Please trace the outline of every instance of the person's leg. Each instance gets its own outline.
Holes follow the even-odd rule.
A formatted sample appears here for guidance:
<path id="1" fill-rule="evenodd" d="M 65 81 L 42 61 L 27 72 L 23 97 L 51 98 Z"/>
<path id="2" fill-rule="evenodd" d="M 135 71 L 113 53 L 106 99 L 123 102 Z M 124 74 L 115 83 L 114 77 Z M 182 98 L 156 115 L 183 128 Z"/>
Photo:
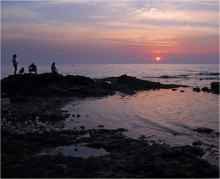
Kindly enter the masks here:
<path id="1" fill-rule="evenodd" d="M 16 75 L 17 67 L 17 65 L 14 65 L 15 70 L 14 71 L 14 75 Z"/>

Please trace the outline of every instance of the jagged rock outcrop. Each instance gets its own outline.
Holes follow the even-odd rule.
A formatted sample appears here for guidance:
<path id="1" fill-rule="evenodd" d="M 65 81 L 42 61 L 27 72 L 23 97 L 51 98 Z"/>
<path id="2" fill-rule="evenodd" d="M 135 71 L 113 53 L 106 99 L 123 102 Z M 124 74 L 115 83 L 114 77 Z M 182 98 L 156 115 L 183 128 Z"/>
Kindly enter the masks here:
<path id="1" fill-rule="evenodd" d="M 95 96 L 101 96 L 112 95 L 117 92 L 121 92 L 127 94 L 135 94 L 137 91 L 154 89 L 158 89 L 165 88 L 163 89 L 172 88 L 183 87 L 183 85 L 167 84 L 162 84 L 158 82 L 147 81 L 139 79 L 130 76 L 124 75 L 117 77 L 112 77 L 100 79 L 92 79 L 88 77 L 82 76 L 76 76 L 70 75 L 64 76 L 60 74 L 42 73 L 44 74 L 34 75 L 27 74 L 23 75 L 11 75 L 1 80 L 2 93 L 2 97 L 7 96 L 21 95 L 28 96 L 76 96 L 80 97 Z"/>

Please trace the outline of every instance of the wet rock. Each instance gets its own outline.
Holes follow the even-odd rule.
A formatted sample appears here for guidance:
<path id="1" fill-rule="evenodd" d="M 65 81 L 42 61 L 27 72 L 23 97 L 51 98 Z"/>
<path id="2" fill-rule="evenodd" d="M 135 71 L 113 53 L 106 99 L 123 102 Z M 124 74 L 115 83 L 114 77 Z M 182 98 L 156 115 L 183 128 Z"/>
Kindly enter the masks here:
<path id="1" fill-rule="evenodd" d="M 171 78 L 177 78 L 179 77 L 173 76 L 164 75 L 157 78 L 162 78 L 166 79 Z"/>
<path id="2" fill-rule="evenodd" d="M 204 92 L 208 92 L 209 94 L 210 90 L 208 87 L 203 87 L 201 90 Z"/>
<path id="3" fill-rule="evenodd" d="M 219 136 L 219 132 L 215 132 L 216 135 Z"/>
<path id="4" fill-rule="evenodd" d="M 1 112 L 7 114 L 9 114 L 9 109 L 1 109 Z"/>
<path id="5" fill-rule="evenodd" d="M 193 87 L 193 91 L 200 92 L 200 88 L 199 87 L 195 87 L 194 89 Z"/>
<path id="6" fill-rule="evenodd" d="M 59 118 L 59 116 L 55 114 L 51 115 L 49 117 L 50 120 L 58 120 Z"/>
<path id="7" fill-rule="evenodd" d="M 202 127 L 200 128 L 195 129 L 193 130 L 199 133 L 212 133 L 214 131 L 211 129 Z"/>
<path id="8" fill-rule="evenodd" d="M 171 133 L 175 136 L 180 134 L 178 132 L 175 132 Z"/>
<path id="9" fill-rule="evenodd" d="M 60 103 L 61 101 L 60 100 L 56 100 L 56 103 Z"/>
<path id="10" fill-rule="evenodd" d="M 162 84 L 158 82 L 155 82 L 138 79 L 135 77 L 124 75 L 117 77 L 111 77 L 102 79 L 98 79 L 94 80 L 88 77 L 80 76 L 76 76 L 70 75 L 64 76 L 60 74 L 43 73 L 38 75 L 31 75 L 27 74 L 23 75 L 12 75 L 5 78 L 1 80 L 2 86 L 2 94 L 7 94 L 7 96 L 11 96 L 16 94 L 26 96 L 39 96 L 43 97 L 56 96 L 75 96 L 79 97 L 100 96 L 114 95 L 117 92 L 121 92 L 130 95 L 134 95 L 138 91 L 144 90 L 164 89 L 183 87 L 185 87 L 184 85 L 166 84 Z"/>
<path id="11" fill-rule="evenodd" d="M 211 91 L 216 94 L 219 94 L 219 82 L 213 82 L 209 85 L 211 85 Z"/>
<path id="12" fill-rule="evenodd" d="M 94 84 L 94 80 L 88 77 L 80 76 L 78 76 L 68 75 L 64 77 L 64 81 L 67 82 L 72 83 L 76 85 L 85 86 L 93 85 Z"/>
<path id="13" fill-rule="evenodd" d="M 143 136 L 137 137 L 141 140 L 145 140 L 146 138 L 146 136 L 145 135 L 141 135 Z"/>
<path id="14" fill-rule="evenodd" d="M 220 75 L 220 73 L 210 73 L 210 76 L 216 76 Z"/>
<path id="15" fill-rule="evenodd" d="M 98 125 L 99 128 L 103 128 L 105 126 L 103 125 Z"/>
<path id="16" fill-rule="evenodd" d="M 14 96 L 13 95 L 10 99 L 10 102 L 15 103 L 24 103 L 28 101 L 26 97 L 18 95 Z"/>
<path id="17" fill-rule="evenodd" d="M 196 141 L 191 144 L 194 146 L 201 146 L 202 145 L 201 141 Z"/>
<path id="18" fill-rule="evenodd" d="M 76 117 L 79 118 L 80 116 L 80 114 L 77 114 Z"/>

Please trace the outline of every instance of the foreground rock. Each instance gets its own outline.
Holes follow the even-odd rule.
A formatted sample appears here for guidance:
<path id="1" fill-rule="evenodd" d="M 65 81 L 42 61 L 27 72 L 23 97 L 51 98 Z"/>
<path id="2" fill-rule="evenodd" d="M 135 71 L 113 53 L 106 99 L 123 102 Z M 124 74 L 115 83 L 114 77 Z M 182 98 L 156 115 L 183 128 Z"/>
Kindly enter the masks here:
<path id="1" fill-rule="evenodd" d="M 31 102 L 32 97 L 26 96 L 27 102 L 23 103 L 7 103 L 7 98 L 3 99 L 5 103 L 2 102 L 1 141 L 1 176 L 4 178 L 77 178 L 102 178 L 106 177 L 111 178 L 119 178 L 123 177 L 132 178 L 138 177 L 149 178 L 176 178 L 195 177 L 202 178 L 219 177 L 219 168 L 211 165 L 201 158 L 205 152 L 201 148 L 189 146 L 172 147 L 163 143 L 159 144 L 142 136 L 138 139 L 133 139 L 126 137 L 123 133 L 126 129 L 105 130 L 107 129 L 86 129 L 82 126 L 80 130 L 63 130 L 63 123 L 69 115 L 67 112 L 62 110 L 63 105 L 68 102 L 71 98 L 49 98 L 35 97 Z M 49 151 L 58 147 L 74 145 L 82 145 L 95 149 L 103 148 L 108 154 L 97 157 L 91 157 L 87 158 L 62 155 L 62 151 L 52 155 Z M 207 128 L 197 128 L 196 132 L 205 132 L 214 133 Z M 81 152 L 80 149 L 75 148 L 70 152 L 75 153 Z M 198 142 L 193 144 L 199 146 Z M 47 152 L 42 155 L 43 150 Z M 97 126 L 102 128 L 105 126 Z"/>
<path id="2" fill-rule="evenodd" d="M 2 177 L 19 178 L 33 178 L 37 177 L 44 178 L 93 178 L 97 177 L 102 178 L 106 177 L 111 178 L 131 177 L 134 178 L 138 177 L 149 178 L 188 178 L 197 177 L 201 178 L 205 177 L 209 178 L 212 177 L 219 178 L 219 172 L 217 167 L 211 165 L 200 158 L 204 153 L 201 148 L 188 146 L 176 147 L 171 147 L 165 144 L 161 145 L 154 142 L 141 139 L 137 140 L 129 138 L 123 135 L 123 129 L 111 130 L 100 129 L 96 130 L 92 130 L 70 131 L 64 131 L 58 132 L 52 131 L 41 134 L 37 133 L 21 134 L 14 134 L 8 131 L 2 131 Z M 59 154 L 52 155 L 48 152 L 43 155 L 39 155 L 40 152 L 46 149 L 55 148 L 59 146 L 86 143 L 86 146 L 94 148 L 104 148 L 109 154 L 101 156 L 85 158 L 69 156 L 66 156 Z M 75 150 L 71 152 L 80 152 L 80 149 Z M 79 137 L 84 136 L 88 133 L 88 137 Z"/>
<path id="3" fill-rule="evenodd" d="M 96 79 L 94 80 L 90 78 L 82 76 L 74 76 L 70 75 L 64 76 L 59 74 L 43 73 L 45 74 L 33 75 L 26 74 L 24 75 L 12 75 L 5 78 L 1 80 L 2 92 L 2 97 L 15 96 L 13 95 L 34 96 L 75 96 L 79 97 L 96 96 L 101 96 L 112 95 L 118 92 L 129 94 L 135 94 L 136 91 L 155 89 L 168 88 L 172 88 L 183 87 L 183 85 L 167 84 L 163 84 L 156 82 L 147 81 L 135 78 L 130 76 L 124 75 L 117 77 L 113 77 L 101 79 Z"/>

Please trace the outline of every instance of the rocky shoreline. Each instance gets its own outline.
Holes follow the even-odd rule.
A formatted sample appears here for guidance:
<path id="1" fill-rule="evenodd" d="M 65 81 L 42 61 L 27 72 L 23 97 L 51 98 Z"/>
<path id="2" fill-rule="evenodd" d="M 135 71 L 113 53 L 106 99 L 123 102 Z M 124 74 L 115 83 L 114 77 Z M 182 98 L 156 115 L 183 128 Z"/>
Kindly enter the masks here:
<path id="1" fill-rule="evenodd" d="M 147 81 L 139 79 L 130 76 L 124 75 L 117 77 L 112 77 L 100 79 L 92 79 L 88 77 L 80 76 L 76 76 L 70 75 L 64 76 L 60 74 L 42 73 L 44 74 L 34 75 L 27 74 L 23 75 L 12 75 L 5 78 L 1 80 L 2 88 L 2 97 L 7 97 L 15 95 L 34 96 L 42 96 L 46 97 L 57 96 L 74 96 L 81 97 L 102 96 L 113 95 L 117 92 L 121 92 L 127 94 L 134 94 L 138 91 L 145 90 L 166 89 L 182 87 L 187 87 L 183 85 L 169 84 L 162 84 L 158 82 Z"/>
<path id="2" fill-rule="evenodd" d="M 38 177 L 42 178 L 47 177 L 68 178 L 101 178 L 106 177 L 110 178 L 117 177 L 141 177 L 173 178 L 184 177 L 215 178 L 219 177 L 219 168 L 208 163 L 201 158 L 205 154 L 204 150 L 196 146 L 185 146 L 173 147 L 164 143 L 160 144 L 143 136 L 138 139 L 133 139 L 126 136 L 122 133 L 127 129 L 117 129 L 113 130 L 101 129 L 84 129 L 83 126 L 79 129 L 67 130 L 59 130 L 67 116 L 68 118 L 68 112 L 61 109 L 70 99 L 69 97 L 107 96 L 119 92 L 131 95 L 143 90 L 170 89 L 186 86 L 171 84 L 173 85 L 165 85 L 160 83 L 141 80 L 127 75 L 96 80 L 85 77 L 77 76 L 68 76 L 45 74 L 35 76 L 27 75 L 10 76 L 1 80 L 2 88 L 2 97 L 4 97 L 1 103 L 1 140 L 1 163 L 2 168 L 1 177 L 16 177 L 25 178 Z M 84 149 L 76 146 L 83 146 L 89 153 L 89 149 L 101 149 L 105 151 L 105 155 L 85 157 L 79 157 L 73 156 Z M 74 146 L 73 151 L 69 152 L 74 155 L 64 155 L 61 150 L 52 155 L 51 150 L 63 146 Z M 198 129 L 198 132 L 208 132 L 204 129 Z M 42 155 L 43 150 L 47 152 Z M 45 126 L 52 126 L 49 129 Z"/>

